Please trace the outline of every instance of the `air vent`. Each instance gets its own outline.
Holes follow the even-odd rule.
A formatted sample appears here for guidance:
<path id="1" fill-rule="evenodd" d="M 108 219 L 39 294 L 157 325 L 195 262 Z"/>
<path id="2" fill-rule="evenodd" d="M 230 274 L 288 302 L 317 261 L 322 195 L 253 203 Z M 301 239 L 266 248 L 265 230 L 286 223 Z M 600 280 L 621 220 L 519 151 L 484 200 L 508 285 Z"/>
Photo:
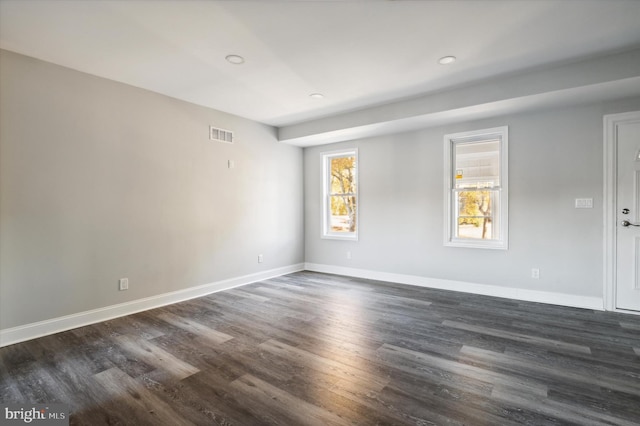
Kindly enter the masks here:
<path id="1" fill-rule="evenodd" d="M 226 143 L 234 143 L 234 139 L 232 131 L 222 129 L 210 126 L 210 140 L 213 140 Z"/>

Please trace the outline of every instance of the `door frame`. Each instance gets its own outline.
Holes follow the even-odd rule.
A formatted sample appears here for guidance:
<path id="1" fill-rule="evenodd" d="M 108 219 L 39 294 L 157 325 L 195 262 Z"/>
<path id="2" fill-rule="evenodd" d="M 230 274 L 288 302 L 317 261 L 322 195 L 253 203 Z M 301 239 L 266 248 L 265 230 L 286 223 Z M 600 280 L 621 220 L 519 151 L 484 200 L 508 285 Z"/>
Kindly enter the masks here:
<path id="1" fill-rule="evenodd" d="M 617 164 L 617 126 L 622 123 L 640 121 L 640 111 L 632 111 L 623 113 L 606 115 L 603 117 L 604 123 L 604 183 L 603 206 L 603 224 L 604 232 L 603 297 L 605 310 L 639 314 L 640 312 L 616 309 L 617 260 L 617 251 L 616 247 L 617 241 Z"/>

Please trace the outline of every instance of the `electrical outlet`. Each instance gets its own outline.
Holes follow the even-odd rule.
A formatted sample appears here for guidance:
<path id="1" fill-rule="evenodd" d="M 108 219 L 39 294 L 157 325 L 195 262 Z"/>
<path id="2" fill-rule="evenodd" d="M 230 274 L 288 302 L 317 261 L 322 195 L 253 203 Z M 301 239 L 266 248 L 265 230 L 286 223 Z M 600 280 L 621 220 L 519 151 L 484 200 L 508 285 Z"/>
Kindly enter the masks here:
<path id="1" fill-rule="evenodd" d="M 260 254 L 258 256 L 258 263 L 263 263 L 263 256 L 264 255 Z"/>
<path id="2" fill-rule="evenodd" d="M 351 261 L 352 257 L 351 251 L 347 251 L 346 253 L 346 257 L 349 261 L 350 259 Z"/>
<path id="3" fill-rule="evenodd" d="M 540 272 L 539 268 L 532 268 L 531 271 L 531 278 L 534 279 L 539 279 L 540 277 Z"/>
<path id="4" fill-rule="evenodd" d="M 128 278 L 122 278 L 120 279 L 119 280 L 119 291 L 123 291 L 128 290 L 129 286 Z"/>

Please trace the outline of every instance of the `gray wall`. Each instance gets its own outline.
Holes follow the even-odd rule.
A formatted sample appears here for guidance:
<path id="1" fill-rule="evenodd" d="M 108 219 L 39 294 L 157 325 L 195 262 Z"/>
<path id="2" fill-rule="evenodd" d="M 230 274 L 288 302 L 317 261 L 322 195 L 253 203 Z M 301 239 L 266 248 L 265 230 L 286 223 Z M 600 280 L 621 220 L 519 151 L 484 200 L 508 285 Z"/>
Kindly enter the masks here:
<path id="1" fill-rule="evenodd" d="M 424 277 L 593 297 L 603 297 L 603 225 L 602 221 L 603 169 L 603 115 L 640 109 L 640 98 L 499 117 L 400 134 L 305 149 L 305 229 L 306 262 Z M 509 251 L 444 247 L 443 138 L 445 134 L 495 127 L 509 125 L 509 233 Z M 359 148 L 360 224 L 358 242 L 326 240 L 320 238 L 321 188 L 320 152 L 348 147 Z M 594 198 L 594 209 L 574 209 L 574 198 Z M 530 278 L 532 266 L 540 268 L 540 280 Z M 351 251 L 352 259 L 347 260 L 346 251 Z"/>
<path id="2" fill-rule="evenodd" d="M 251 121 L 4 51 L 0 52 L 0 330 L 21 325 L 298 263 L 304 261 L 303 232 L 303 150 L 276 142 L 275 129 Z M 236 131 L 237 144 L 231 145 L 207 140 L 209 124 Z M 117 279 L 128 276 L 131 290 L 117 292 Z M 236 168 L 227 169 L 227 160 L 235 160 Z M 257 254 L 264 254 L 264 263 L 257 264 Z"/>

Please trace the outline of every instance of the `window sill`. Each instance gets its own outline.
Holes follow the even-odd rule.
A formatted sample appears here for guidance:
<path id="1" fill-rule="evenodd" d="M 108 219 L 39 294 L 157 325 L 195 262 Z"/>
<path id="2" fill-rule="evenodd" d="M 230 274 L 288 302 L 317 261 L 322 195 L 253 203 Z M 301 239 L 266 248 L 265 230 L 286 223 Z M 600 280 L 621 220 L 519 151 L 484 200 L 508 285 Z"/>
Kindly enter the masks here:
<path id="1" fill-rule="evenodd" d="M 485 249 L 504 250 L 508 250 L 508 244 L 504 241 L 488 241 L 476 240 L 458 239 L 454 239 L 449 241 L 446 241 L 444 245 L 448 247 L 475 248 Z"/>
<path id="2" fill-rule="evenodd" d="M 325 234 L 320 237 L 323 239 L 342 240 L 353 241 L 357 241 L 359 236 L 355 233 L 345 234 Z"/>

